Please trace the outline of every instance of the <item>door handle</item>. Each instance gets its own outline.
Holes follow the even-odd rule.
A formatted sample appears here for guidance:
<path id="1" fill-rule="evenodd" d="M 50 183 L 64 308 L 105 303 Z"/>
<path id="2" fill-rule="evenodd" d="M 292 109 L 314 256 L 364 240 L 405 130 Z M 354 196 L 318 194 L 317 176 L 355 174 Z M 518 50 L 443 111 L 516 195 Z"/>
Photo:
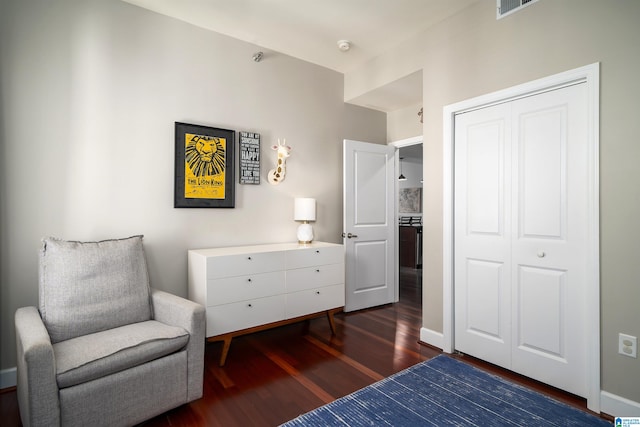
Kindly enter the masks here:
<path id="1" fill-rule="evenodd" d="M 343 239 L 344 237 L 351 238 L 357 238 L 358 236 L 354 234 L 350 233 L 346 234 L 346 237 L 344 232 L 342 235 Z"/>

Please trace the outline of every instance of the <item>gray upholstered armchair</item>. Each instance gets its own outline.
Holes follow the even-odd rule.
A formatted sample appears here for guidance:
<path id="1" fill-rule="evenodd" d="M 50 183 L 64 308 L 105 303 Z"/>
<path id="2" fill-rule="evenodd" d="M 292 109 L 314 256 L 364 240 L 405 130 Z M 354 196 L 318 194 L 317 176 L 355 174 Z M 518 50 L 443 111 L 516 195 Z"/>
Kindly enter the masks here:
<path id="1" fill-rule="evenodd" d="M 141 235 L 125 239 L 83 243 L 44 238 L 40 255 L 39 288 L 39 309 L 28 307 L 18 309 L 15 315 L 17 343 L 17 395 L 22 422 L 26 426 L 95 426 L 133 425 L 202 396 L 204 353 L 204 307 L 176 296 L 150 288 Z"/>

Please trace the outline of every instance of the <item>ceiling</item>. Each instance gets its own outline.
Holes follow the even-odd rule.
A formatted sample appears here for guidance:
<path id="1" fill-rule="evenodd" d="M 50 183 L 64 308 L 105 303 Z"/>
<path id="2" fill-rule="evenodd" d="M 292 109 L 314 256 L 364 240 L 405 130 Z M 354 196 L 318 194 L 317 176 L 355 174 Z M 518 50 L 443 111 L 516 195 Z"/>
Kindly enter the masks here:
<path id="1" fill-rule="evenodd" d="M 263 50 L 279 52 L 343 73 L 347 72 L 382 54 L 479 0 L 210 0 L 122 0 L 127 2 L 180 20 L 260 46 Z M 356 99 L 353 103 L 382 111 L 393 111 L 403 107 L 420 103 L 422 99 L 422 86 L 421 75 L 414 74 Z M 345 52 L 338 48 L 338 40 L 349 40 L 352 48 Z"/>

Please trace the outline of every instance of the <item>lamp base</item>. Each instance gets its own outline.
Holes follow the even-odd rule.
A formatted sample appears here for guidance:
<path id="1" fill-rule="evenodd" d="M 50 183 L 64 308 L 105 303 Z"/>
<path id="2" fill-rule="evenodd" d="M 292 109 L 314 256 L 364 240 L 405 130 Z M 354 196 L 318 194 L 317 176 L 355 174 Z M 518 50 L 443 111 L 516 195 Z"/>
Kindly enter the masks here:
<path id="1" fill-rule="evenodd" d="M 312 242 L 314 237 L 313 234 L 313 228 L 309 223 L 305 222 L 305 223 L 299 225 L 297 231 L 297 235 L 298 243 L 303 244 L 308 244 Z"/>

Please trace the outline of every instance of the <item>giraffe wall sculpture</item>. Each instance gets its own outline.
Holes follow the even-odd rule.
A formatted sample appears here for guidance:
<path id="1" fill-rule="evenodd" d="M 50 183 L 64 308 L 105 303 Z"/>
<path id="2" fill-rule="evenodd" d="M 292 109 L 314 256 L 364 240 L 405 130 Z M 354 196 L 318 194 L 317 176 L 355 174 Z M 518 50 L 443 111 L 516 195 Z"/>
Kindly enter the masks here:
<path id="1" fill-rule="evenodd" d="M 278 145 L 272 145 L 272 149 L 277 151 L 277 161 L 276 168 L 270 170 L 268 174 L 268 182 L 273 185 L 277 185 L 285 179 L 286 169 L 286 160 L 290 155 L 291 147 L 286 145 L 286 139 L 281 144 L 278 138 Z"/>

